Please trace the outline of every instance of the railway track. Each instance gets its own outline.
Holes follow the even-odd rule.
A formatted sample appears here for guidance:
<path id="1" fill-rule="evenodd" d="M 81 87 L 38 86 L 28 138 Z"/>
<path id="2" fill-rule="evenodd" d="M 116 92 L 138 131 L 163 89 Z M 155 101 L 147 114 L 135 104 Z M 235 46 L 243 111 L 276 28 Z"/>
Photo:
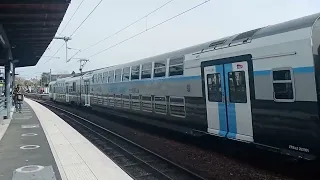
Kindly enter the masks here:
<path id="1" fill-rule="evenodd" d="M 36 101 L 44 105 L 61 117 L 95 145 L 135 180 L 203 180 L 206 179 L 196 174 L 157 154 L 135 143 L 120 135 L 94 123 L 86 119 L 61 108 L 55 106 L 38 100 Z"/>

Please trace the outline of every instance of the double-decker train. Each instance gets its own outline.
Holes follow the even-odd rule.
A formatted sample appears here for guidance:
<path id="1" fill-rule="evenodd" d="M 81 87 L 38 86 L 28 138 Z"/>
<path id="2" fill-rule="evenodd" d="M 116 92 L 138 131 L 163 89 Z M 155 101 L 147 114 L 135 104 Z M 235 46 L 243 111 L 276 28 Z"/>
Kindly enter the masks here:
<path id="1" fill-rule="evenodd" d="M 320 82 L 320 13 L 282 23 L 253 30 L 179 50 L 132 62 L 96 70 L 82 76 L 63 78 L 50 83 L 50 100 L 87 106 L 98 111 L 113 113 L 128 117 L 133 120 L 189 133 L 204 133 L 228 139 L 251 143 L 297 157 L 308 159 L 316 159 L 320 151 L 320 125 L 319 114 Z"/>

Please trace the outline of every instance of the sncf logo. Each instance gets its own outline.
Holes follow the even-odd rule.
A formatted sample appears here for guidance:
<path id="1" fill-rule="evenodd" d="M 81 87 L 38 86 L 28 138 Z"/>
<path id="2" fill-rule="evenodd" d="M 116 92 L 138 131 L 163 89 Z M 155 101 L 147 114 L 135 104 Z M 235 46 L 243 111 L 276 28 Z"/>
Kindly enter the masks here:
<path id="1" fill-rule="evenodd" d="M 243 65 L 239 64 L 237 64 L 237 69 L 242 69 L 243 67 Z"/>

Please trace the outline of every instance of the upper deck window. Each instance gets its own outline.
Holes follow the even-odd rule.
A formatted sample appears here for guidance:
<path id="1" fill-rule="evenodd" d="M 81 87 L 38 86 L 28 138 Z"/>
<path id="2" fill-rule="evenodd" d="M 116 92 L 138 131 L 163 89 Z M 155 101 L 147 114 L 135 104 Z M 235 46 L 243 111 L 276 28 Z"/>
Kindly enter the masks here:
<path id="1" fill-rule="evenodd" d="M 113 82 L 120 82 L 121 80 L 121 69 L 117 69 L 116 71 L 115 69 L 115 81 Z"/>
<path id="2" fill-rule="evenodd" d="M 152 63 L 145 63 L 147 64 L 143 64 L 142 67 L 141 79 L 150 78 L 151 78 L 152 67 Z"/>
<path id="3" fill-rule="evenodd" d="M 166 63 L 168 62 L 164 61 L 157 61 L 159 62 L 155 62 L 154 65 L 154 77 L 164 77 L 166 74 Z"/>
<path id="4" fill-rule="evenodd" d="M 131 69 L 131 80 L 134 80 L 139 79 L 140 73 L 140 65 L 136 65 L 138 66 L 132 66 Z"/>
<path id="5" fill-rule="evenodd" d="M 122 81 L 129 81 L 130 71 L 130 67 L 125 67 L 127 68 L 123 68 Z"/>
<path id="6" fill-rule="evenodd" d="M 287 102 L 293 102 L 295 98 L 294 86 L 294 82 L 293 78 L 292 69 L 290 68 L 282 69 L 284 68 L 280 69 L 274 69 L 272 72 L 273 86 L 274 96 L 274 100 L 280 102 L 278 101 Z"/>
<path id="7" fill-rule="evenodd" d="M 170 59 L 169 64 L 169 76 L 183 75 L 184 69 L 184 57 L 180 57 L 178 58 Z"/>

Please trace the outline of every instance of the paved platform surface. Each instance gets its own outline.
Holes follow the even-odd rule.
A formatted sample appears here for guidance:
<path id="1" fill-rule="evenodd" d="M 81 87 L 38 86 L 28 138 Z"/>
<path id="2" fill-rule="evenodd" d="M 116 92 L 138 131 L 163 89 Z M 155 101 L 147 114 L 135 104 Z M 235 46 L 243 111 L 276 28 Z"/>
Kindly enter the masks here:
<path id="1" fill-rule="evenodd" d="M 75 180 L 132 180 L 132 178 L 119 167 L 110 159 L 105 155 L 89 141 L 58 116 L 40 104 L 25 97 L 25 100 L 33 109 L 39 119 L 47 138 L 57 165 L 59 169 L 62 179 Z"/>
<path id="2" fill-rule="evenodd" d="M 46 180 L 60 180 L 61 178 L 48 142 L 40 123 L 35 113 L 27 103 L 24 103 L 22 109 L 22 113 L 14 113 L 11 121 L 0 142 L 0 180 L 39 180 L 41 179 Z"/>

